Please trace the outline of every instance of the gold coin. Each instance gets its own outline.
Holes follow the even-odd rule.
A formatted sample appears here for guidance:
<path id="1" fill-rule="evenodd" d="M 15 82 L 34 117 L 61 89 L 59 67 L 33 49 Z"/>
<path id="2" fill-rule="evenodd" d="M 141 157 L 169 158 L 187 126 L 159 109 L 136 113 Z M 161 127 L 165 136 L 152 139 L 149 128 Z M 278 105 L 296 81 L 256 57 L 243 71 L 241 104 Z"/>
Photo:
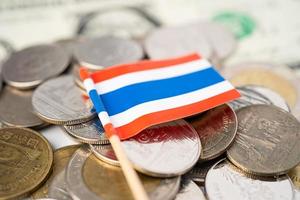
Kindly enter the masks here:
<path id="1" fill-rule="evenodd" d="M 300 190 L 300 163 L 299 165 L 292 169 L 288 174 L 292 181 L 295 187 L 299 190 Z"/>
<path id="2" fill-rule="evenodd" d="M 64 170 L 69 161 L 73 154 L 80 146 L 81 145 L 72 145 L 70 146 L 63 147 L 59 149 L 58 149 L 54 152 L 54 156 L 53 169 L 52 173 L 49 178 L 39 189 L 34 192 L 31 196 L 33 199 L 46 198 L 48 197 L 48 189 L 51 182 L 55 176 L 59 174 L 62 170 Z"/>
<path id="3" fill-rule="evenodd" d="M 120 199 L 125 200 L 129 200 L 133 199 L 132 195 L 128 186 L 125 178 L 120 167 L 114 166 L 106 163 L 98 159 L 93 155 L 89 156 L 84 165 L 82 170 L 83 174 L 83 178 L 86 185 L 89 189 L 103 199 L 118 200 Z M 139 174 L 144 187 L 147 192 L 151 196 L 155 195 L 155 199 L 162 199 L 161 196 L 168 199 L 170 195 L 174 197 L 171 191 L 173 191 L 176 184 L 178 178 L 164 179 L 151 177 Z M 172 186 L 172 188 L 169 187 Z"/>
<path id="4" fill-rule="evenodd" d="M 0 199 L 14 199 L 26 196 L 30 192 L 37 188 L 48 176 L 53 162 L 53 152 L 51 147 L 47 140 L 37 132 L 30 129 L 22 128 L 2 128 L 0 131 Z"/>
<path id="5" fill-rule="evenodd" d="M 245 70 L 239 73 L 234 77 L 229 80 L 236 86 L 240 86 L 249 84 L 253 84 L 262 85 L 271 89 L 277 92 L 283 97 L 284 97 L 290 106 L 293 107 L 295 106 L 297 99 L 297 91 L 289 81 L 271 71 L 262 69 L 248 69 L 250 70 Z"/>

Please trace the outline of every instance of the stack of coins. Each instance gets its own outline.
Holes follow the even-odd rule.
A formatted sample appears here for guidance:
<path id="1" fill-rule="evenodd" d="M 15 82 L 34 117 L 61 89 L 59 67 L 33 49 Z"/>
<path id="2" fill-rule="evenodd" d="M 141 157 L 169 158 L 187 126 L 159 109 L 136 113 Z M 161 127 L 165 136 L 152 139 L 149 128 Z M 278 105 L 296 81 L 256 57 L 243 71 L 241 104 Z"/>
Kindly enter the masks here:
<path id="1" fill-rule="evenodd" d="M 106 13 L 97 14 L 83 25 L 79 31 L 82 35 L 98 37 L 92 38 L 82 36 L 58 41 L 53 44 L 36 45 L 17 51 L 10 55 L 3 64 L 1 73 L 4 83 L 0 96 L 0 199 L 92 199 L 133 199 L 117 159 L 101 124 L 79 78 L 79 69 L 82 65 L 92 72 L 103 69 L 110 66 L 134 62 L 144 59 L 158 59 L 196 52 L 207 58 L 218 67 L 223 75 L 233 83 L 241 94 L 240 98 L 193 116 L 149 127 L 133 137 L 121 142 L 130 161 L 137 172 L 150 199 L 154 200 L 239 199 L 292 199 L 300 195 L 299 179 L 300 164 L 300 125 L 299 121 L 300 98 L 299 80 L 286 65 L 258 62 L 250 62 L 222 67 L 222 63 L 233 54 L 236 47 L 234 34 L 218 23 L 202 21 L 179 26 L 157 27 L 159 23 L 151 21 L 138 10 L 134 10 L 134 15 L 128 15 L 128 8 L 115 11 L 132 17 L 138 23 L 148 23 L 143 27 L 143 33 L 132 32 L 132 37 L 119 35 L 121 27 L 111 26 L 118 31 L 108 34 L 107 30 L 91 29 L 93 23 L 104 24 Z M 53 150 L 51 146 L 55 147 L 55 142 L 49 143 L 43 135 L 46 126 L 56 127 L 55 132 L 60 131 L 55 141 L 59 141 L 67 135 L 79 144 L 67 146 Z"/>

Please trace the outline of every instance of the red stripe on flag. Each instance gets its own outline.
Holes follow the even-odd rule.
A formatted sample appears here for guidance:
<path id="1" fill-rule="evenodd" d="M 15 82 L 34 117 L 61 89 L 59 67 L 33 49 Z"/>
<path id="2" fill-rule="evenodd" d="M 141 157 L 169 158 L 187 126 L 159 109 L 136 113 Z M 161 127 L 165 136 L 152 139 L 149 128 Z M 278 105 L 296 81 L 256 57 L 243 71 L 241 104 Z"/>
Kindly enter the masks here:
<path id="1" fill-rule="evenodd" d="M 131 137 L 142 131 L 145 127 L 149 127 L 156 124 L 178 119 L 193 115 L 202 112 L 236 98 L 240 97 L 240 94 L 234 89 L 215 96 L 196 103 L 184 106 L 166 110 L 156 112 L 152 113 L 142 116 L 131 122 L 123 126 L 116 128 L 119 137 L 123 140 Z"/>
<path id="2" fill-rule="evenodd" d="M 148 60 L 141 61 L 136 63 L 132 63 L 119 65 L 106 68 L 95 73 L 91 74 L 91 78 L 93 79 L 95 83 L 103 81 L 121 75 L 133 72 L 141 71 L 159 68 L 168 67 L 172 66 L 173 65 L 181 64 L 187 62 L 193 61 L 201 58 L 200 55 L 196 54 L 192 54 L 187 56 L 182 57 L 158 61 Z"/>

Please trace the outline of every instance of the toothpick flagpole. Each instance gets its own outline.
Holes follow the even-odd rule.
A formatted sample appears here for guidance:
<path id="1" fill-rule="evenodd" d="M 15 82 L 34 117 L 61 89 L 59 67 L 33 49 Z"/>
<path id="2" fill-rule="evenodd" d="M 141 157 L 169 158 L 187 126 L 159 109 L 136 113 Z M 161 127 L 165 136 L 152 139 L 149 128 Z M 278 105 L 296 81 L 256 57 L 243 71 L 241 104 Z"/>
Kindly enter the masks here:
<path id="1" fill-rule="evenodd" d="M 136 172 L 133 168 L 125 153 L 124 149 L 122 148 L 120 139 L 115 129 L 112 124 L 108 115 L 103 105 L 102 101 L 100 97 L 97 93 L 94 82 L 89 76 L 89 74 L 87 70 L 81 67 L 80 72 L 80 76 L 83 81 L 84 79 L 84 85 L 89 95 L 90 99 L 91 99 L 98 114 L 98 118 L 99 118 L 104 128 L 106 134 L 119 161 L 123 172 L 130 188 L 135 200 L 149 200 L 149 199 L 143 186 Z"/>

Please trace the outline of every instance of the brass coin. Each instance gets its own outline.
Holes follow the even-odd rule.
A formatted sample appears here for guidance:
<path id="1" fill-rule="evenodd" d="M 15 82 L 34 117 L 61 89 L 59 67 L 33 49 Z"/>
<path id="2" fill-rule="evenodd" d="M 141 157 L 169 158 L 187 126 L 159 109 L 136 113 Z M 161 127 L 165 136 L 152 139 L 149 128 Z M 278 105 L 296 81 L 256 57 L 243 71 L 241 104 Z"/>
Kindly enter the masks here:
<path id="1" fill-rule="evenodd" d="M 234 142 L 227 152 L 227 156 L 232 163 L 246 172 L 264 176 L 269 176 L 280 175 L 286 173 L 300 162 L 299 146 L 300 144 L 300 124 L 294 116 L 283 110 L 277 107 L 269 105 L 252 105 L 242 108 L 237 111 L 238 125 L 237 135 Z"/>
<path id="2" fill-rule="evenodd" d="M 256 63 L 245 63 L 239 64 L 235 66 L 227 66 L 223 69 L 222 74 L 227 78 L 236 86 L 253 85 L 257 85 L 266 87 L 271 89 L 281 95 L 287 102 L 296 118 L 300 120 L 300 87 L 299 80 L 296 76 L 294 72 L 290 70 L 287 66 L 284 66 L 267 63 Z"/>
<path id="3" fill-rule="evenodd" d="M 291 179 L 293 183 L 296 188 L 296 189 L 300 190 L 300 164 L 294 168 L 290 171 L 289 171 L 288 175 Z"/>
<path id="4" fill-rule="evenodd" d="M 76 124 L 91 120 L 95 116 L 95 112 L 92 111 L 92 104 L 89 99 L 85 98 L 85 97 L 78 87 L 76 87 L 72 77 L 73 76 L 68 75 L 64 76 L 61 76 L 47 81 L 41 85 L 34 91 L 32 99 L 32 103 L 34 110 L 40 118 L 50 123 L 57 124 L 62 124 L 67 125 Z"/>
<path id="5" fill-rule="evenodd" d="M 231 145 L 234 140 L 236 134 L 237 128 L 237 118 L 235 113 L 231 107 L 226 104 L 224 104 L 197 115 L 186 119 L 195 129 L 198 132 L 202 146 L 202 152 L 199 161 L 211 160 L 219 156 L 226 151 L 227 148 Z"/>
<path id="6" fill-rule="evenodd" d="M 37 188 L 48 176 L 53 162 L 53 154 L 51 146 L 46 139 L 37 132 L 29 129 L 21 128 L 2 128 L 0 131 L 0 199 L 13 199 L 26 196 L 30 192 Z"/>
<path id="7" fill-rule="evenodd" d="M 128 186 L 122 171 L 120 167 L 114 166 L 106 163 L 96 158 L 86 146 L 75 152 L 68 165 L 66 173 L 67 187 L 73 199 L 87 199 L 91 200 L 102 199 L 118 200 L 120 199 L 124 200 L 133 199 L 133 197 Z M 168 200 L 173 199 L 178 191 L 180 183 L 180 177 L 168 178 L 155 178 L 139 174 L 144 187 L 149 196 L 150 199 L 155 200 Z"/>
<path id="8" fill-rule="evenodd" d="M 60 172 L 64 170 L 69 161 L 73 154 L 80 146 L 81 145 L 73 145 L 64 147 L 58 149 L 54 152 L 54 156 L 53 169 L 52 173 L 48 179 L 39 189 L 34 192 L 31 196 L 34 199 L 45 198 L 49 197 L 48 194 L 48 190 L 51 183 L 55 176 L 59 174 Z"/>
<path id="9" fill-rule="evenodd" d="M 34 114 L 31 102 L 33 91 L 29 90 L 23 91 L 17 90 L 9 86 L 6 86 L 3 90 L 0 95 L 0 120 L 5 124 L 9 126 L 24 127 L 37 127 L 44 124 L 44 122 L 38 117 Z"/>
<path id="10" fill-rule="evenodd" d="M 98 118 L 95 118 L 90 121 L 81 123 L 80 124 L 68 125 L 64 126 L 64 129 L 72 136 L 81 142 L 85 143 L 94 144 L 109 144 L 109 141 L 105 134 L 104 130 L 100 121 Z"/>

